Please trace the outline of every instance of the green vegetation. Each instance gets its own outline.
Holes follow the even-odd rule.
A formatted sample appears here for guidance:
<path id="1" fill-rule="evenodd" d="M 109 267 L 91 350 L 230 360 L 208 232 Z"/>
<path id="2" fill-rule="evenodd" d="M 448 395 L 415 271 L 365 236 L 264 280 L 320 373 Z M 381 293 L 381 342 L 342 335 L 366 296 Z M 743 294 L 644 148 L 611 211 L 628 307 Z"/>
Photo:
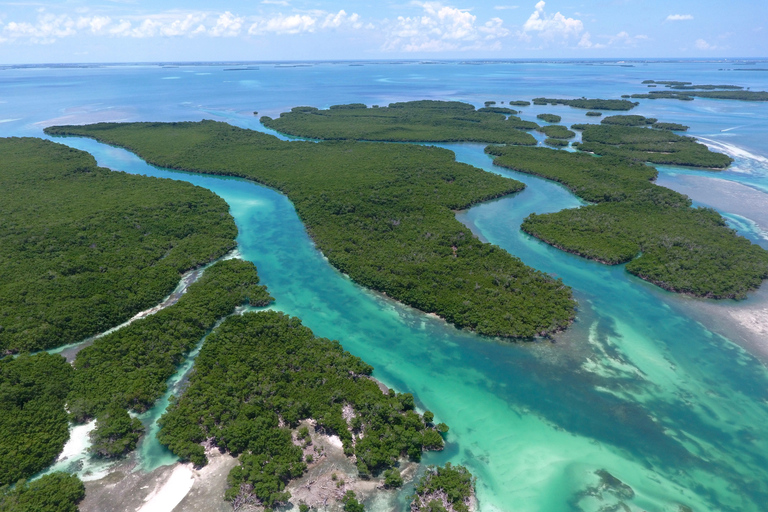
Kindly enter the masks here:
<path id="1" fill-rule="evenodd" d="M 550 146 L 557 147 L 565 147 L 569 144 L 567 140 L 560 139 L 554 138 L 548 138 L 544 140 L 544 143 Z"/>
<path id="2" fill-rule="evenodd" d="M 569 139 L 574 137 L 575 133 L 561 125 L 549 125 L 541 127 L 536 130 L 543 133 L 548 136 L 547 137 L 555 139 Z"/>
<path id="3" fill-rule="evenodd" d="M 559 123 L 561 120 L 561 116 L 556 115 L 552 114 L 542 113 L 544 114 L 539 114 L 538 113 L 537 118 L 549 123 Z"/>
<path id="4" fill-rule="evenodd" d="M 714 298 L 744 298 L 748 291 L 756 289 L 768 275 L 768 252 L 737 235 L 714 210 L 702 208 L 691 208 L 687 197 L 652 183 L 657 173 L 652 167 L 614 157 L 596 158 L 590 155 L 539 148 L 489 147 L 485 150 L 496 157 L 495 164 L 555 180 L 565 185 L 581 198 L 598 204 L 542 215 L 531 214 L 524 222 L 521 229 L 558 248 L 608 264 L 627 263 L 626 270 L 667 290 Z"/>
<path id="5" fill-rule="evenodd" d="M 20 479 L 29 477 L 42 470 L 54 461 L 69 437 L 67 416 L 64 406 L 72 375 L 72 369 L 62 356 L 41 353 L 33 356 L 23 354 L 16 358 L 0 359 L 0 454 L 0 486 L 15 483 Z"/>
<path id="6" fill-rule="evenodd" d="M 454 466 L 449 463 L 442 467 L 429 466 L 425 474 L 421 479 L 415 489 L 414 501 L 411 507 L 411 511 L 416 512 L 468 512 L 474 491 L 474 479 L 466 467 L 458 465 Z"/>
<path id="7" fill-rule="evenodd" d="M 393 103 L 387 107 L 319 110 L 311 107 L 297 107 L 275 119 L 264 116 L 260 121 L 266 126 L 283 133 L 301 137 L 329 140 L 357 140 L 403 142 L 477 142 L 507 144 L 536 145 L 535 139 L 521 130 L 531 130 L 538 127 L 535 123 L 524 121 L 517 117 L 496 112 L 498 108 L 488 108 L 477 111 L 472 105 L 460 102 L 423 100 L 401 103 Z"/>
<path id="8" fill-rule="evenodd" d="M 404 482 L 399 470 L 393 467 L 389 469 L 384 472 L 385 481 L 384 483 L 385 487 L 390 488 L 397 488 L 402 487 Z M 424 415 L 425 423 L 426 424 L 430 423 L 426 419 L 426 414 Z"/>
<path id="9" fill-rule="evenodd" d="M 0 303 L 0 354 L 44 349 L 75 342 L 113 327 L 161 301 L 178 284 L 180 273 L 220 257 L 235 245 L 236 227 L 225 202 L 210 191 L 186 183 L 125 174 L 97 167 L 94 158 L 87 153 L 45 140 L 28 138 L 0 138 Z"/>
<path id="10" fill-rule="evenodd" d="M 694 99 L 693 96 L 687 94 L 670 91 L 652 91 L 646 94 L 632 94 L 630 98 L 637 99 L 676 99 L 686 101 L 691 101 Z"/>
<path id="11" fill-rule="evenodd" d="M 687 131 L 690 127 L 680 124 L 676 123 L 660 122 L 656 122 L 652 124 L 652 128 L 663 130 L 678 131 Z"/>
<path id="12" fill-rule="evenodd" d="M 577 123 L 572 125 L 571 124 L 571 129 L 574 130 L 582 131 L 592 126 L 597 126 L 599 125 L 584 123 Z"/>
<path id="13" fill-rule="evenodd" d="M 601 112 L 593 111 L 588 111 L 587 113 L 586 111 L 586 116 L 593 117 L 598 117 L 602 116 L 602 114 Z"/>
<path id="14" fill-rule="evenodd" d="M 342 440 L 345 454 L 356 457 L 358 470 L 363 477 L 392 467 L 402 454 L 419 461 L 423 450 L 443 448 L 441 435 L 428 426 L 414 410 L 414 400 L 411 394 L 383 394 L 370 376 L 373 368 L 344 350 L 338 342 L 317 337 L 297 319 L 278 312 L 268 311 L 229 318 L 208 337 L 198 356 L 186 392 L 170 406 L 162 419 L 158 439 L 177 455 L 198 465 L 207 463 L 201 442 L 206 440 L 240 457 L 241 466 L 234 468 L 229 475 L 228 499 L 234 499 L 244 490 L 269 507 L 289 499 L 284 484 L 306 471 L 301 448 L 292 442 L 291 428 L 297 428 L 300 421 L 311 418 L 317 421 L 317 429 L 338 435 Z M 344 408 L 352 411 L 352 419 L 344 419 Z"/>
<path id="15" fill-rule="evenodd" d="M 672 165 L 680 165 L 716 169 L 723 169 L 729 166 L 733 161 L 729 156 L 711 151 L 704 145 L 697 142 L 694 138 L 678 135 L 666 130 L 659 130 L 629 126 L 591 125 L 584 129 L 582 135 L 582 143 L 574 143 L 574 146 L 583 151 L 606 156 L 618 156 L 641 162 Z"/>
<path id="16" fill-rule="evenodd" d="M 536 105 L 548 105 L 546 104 L 556 105 L 560 104 L 578 108 L 594 110 L 604 110 L 627 111 L 638 105 L 638 103 L 625 100 L 588 99 L 584 98 L 578 99 L 563 99 L 541 98 L 534 98 L 532 102 Z"/>
<path id="17" fill-rule="evenodd" d="M 654 118 L 649 118 L 639 115 L 615 115 L 606 117 L 601 120 L 601 124 L 625 126 L 642 126 L 651 125 L 657 122 L 658 120 Z"/>
<path id="18" fill-rule="evenodd" d="M 451 323 L 491 336 L 528 337 L 564 329 L 573 318 L 575 305 L 570 292 L 561 282 L 530 268 L 501 249 L 479 241 L 455 219 L 453 211 L 521 190 L 524 185 L 456 162 L 452 152 L 432 147 L 351 142 L 283 142 L 272 136 L 210 121 L 195 123 L 159 123 L 109 124 L 48 128 L 49 134 L 90 136 L 107 143 L 127 147 L 155 165 L 201 172 L 245 177 L 280 190 L 290 198 L 318 248 L 327 256 L 331 264 L 359 283 L 426 312 L 436 313 Z"/>
<path id="19" fill-rule="evenodd" d="M 96 427 L 90 434 L 92 444 L 90 451 L 100 457 L 110 458 L 122 456 L 135 449 L 137 443 L 144 431 L 141 421 L 137 418 L 131 418 L 125 409 L 115 404 L 110 404 L 102 413 L 97 416 Z"/>
<path id="20" fill-rule="evenodd" d="M 648 94 L 633 94 L 631 98 L 658 99 L 674 99 L 690 101 L 697 97 L 715 99 L 737 100 L 744 101 L 768 101 L 768 92 L 764 91 L 752 91 L 744 90 L 743 86 L 729 85 L 716 85 L 712 84 L 694 85 L 690 82 L 666 81 L 661 81 L 645 80 L 642 84 L 662 84 L 671 90 L 663 91 L 652 91 Z"/>
<path id="21" fill-rule="evenodd" d="M 218 320 L 232 313 L 236 307 L 246 304 L 262 306 L 272 301 L 265 287 L 258 285 L 259 279 L 252 263 L 234 259 L 219 262 L 208 268 L 197 282 L 192 284 L 176 304 L 99 339 L 78 354 L 74 364 L 75 370 L 67 405 L 75 421 L 82 422 L 113 410 L 112 406 L 144 412 L 165 392 L 167 379 L 173 374 L 186 353 L 193 348 Z"/>
<path id="22" fill-rule="evenodd" d="M 30 483 L 21 480 L 12 490 L 8 486 L 0 487 L 0 510 L 4 512 L 77 512 L 78 508 L 77 504 L 85 497 L 85 489 L 83 483 L 74 475 L 57 472 L 42 477 Z"/>
<path id="23" fill-rule="evenodd" d="M 477 109 L 477 112 L 486 112 L 503 114 L 510 115 L 514 115 L 518 114 L 518 111 L 509 108 L 499 107 L 485 107 L 483 108 Z"/>
<path id="24" fill-rule="evenodd" d="M 647 118 L 643 116 L 635 115 L 616 115 L 607 117 L 601 120 L 601 124 L 620 126 L 640 126 L 644 127 L 649 126 L 653 128 L 661 130 L 680 131 L 687 131 L 689 127 L 681 124 L 675 123 L 660 122 L 655 118 Z"/>
<path id="25" fill-rule="evenodd" d="M 532 102 L 528 101 L 521 100 L 517 100 L 515 101 L 510 101 L 509 100 L 508 105 L 513 106 L 523 107 L 530 106 Z"/>
<path id="26" fill-rule="evenodd" d="M 356 498 L 356 494 L 352 490 L 347 491 L 342 499 L 343 507 L 344 512 L 364 512 L 364 507 Z"/>

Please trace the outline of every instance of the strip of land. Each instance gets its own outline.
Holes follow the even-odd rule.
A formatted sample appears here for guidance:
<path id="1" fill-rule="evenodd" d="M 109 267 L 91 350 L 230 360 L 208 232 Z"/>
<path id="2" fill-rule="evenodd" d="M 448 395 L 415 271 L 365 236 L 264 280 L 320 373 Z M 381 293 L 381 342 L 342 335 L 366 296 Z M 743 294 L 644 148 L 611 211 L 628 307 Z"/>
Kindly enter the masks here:
<path id="1" fill-rule="evenodd" d="M 326 110 L 309 107 L 296 107 L 275 119 L 265 116 L 259 119 L 264 125 L 277 131 L 299 137 L 329 140 L 356 140 L 406 142 L 475 142 L 526 145 L 536 145 L 536 139 L 524 131 L 539 128 L 536 123 L 525 121 L 511 114 L 517 113 L 505 108 L 488 107 L 477 110 L 470 104 L 458 102 L 423 100 L 391 104 L 386 107 L 368 108 L 363 104 L 335 105 Z"/>

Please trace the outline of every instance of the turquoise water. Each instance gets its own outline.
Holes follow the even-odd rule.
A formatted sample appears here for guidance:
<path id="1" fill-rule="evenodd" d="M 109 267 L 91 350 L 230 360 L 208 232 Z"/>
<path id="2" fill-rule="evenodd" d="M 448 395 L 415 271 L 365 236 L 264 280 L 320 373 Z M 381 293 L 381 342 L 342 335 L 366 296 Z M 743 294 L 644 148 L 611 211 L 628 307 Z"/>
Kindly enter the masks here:
<path id="1" fill-rule="evenodd" d="M 185 180 L 213 190 L 228 202 L 240 230 L 238 240 L 243 257 L 254 262 L 275 300 L 274 308 L 299 316 L 319 335 L 339 339 L 346 348 L 375 366 L 375 376 L 397 390 L 413 392 L 422 405 L 451 426 L 446 451 L 425 456 L 426 463 L 465 463 L 477 477 L 481 511 L 595 511 L 622 501 L 632 510 L 678 511 L 681 504 L 696 510 L 761 511 L 768 502 L 768 372 L 755 358 L 685 314 L 685 299 L 662 291 L 627 274 L 622 267 L 608 267 L 560 252 L 519 232 L 520 221 L 531 212 L 555 211 L 581 204 L 566 189 L 544 180 L 494 168 L 479 145 L 449 145 L 459 160 L 524 181 L 529 186 L 519 194 L 474 207 L 457 217 L 487 241 L 498 244 L 530 265 L 558 276 L 573 288 L 580 305 L 576 323 L 553 343 L 511 343 L 477 337 L 361 288 L 330 267 L 310 242 L 289 201 L 276 192 L 241 180 L 192 175 L 153 168 L 127 152 L 84 139 L 59 139 L 95 155 L 101 165 L 130 172 Z M 705 83 L 756 80 L 756 72 L 723 77 L 715 64 L 653 65 L 647 69 L 547 64 L 401 66 L 387 65 L 348 68 L 335 65 L 254 71 L 252 84 L 227 85 L 225 72 L 197 75 L 201 68 L 162 70 L 154 68 L 25 71 L 32 91 L 17 94 L 36 110 L 25 119 L 0 124 L 2 134 L 39 135 L 40 126 L 31 123 L 71 115 L 74 119 L 59 122 L 86 122 L 98 115 L 117 120 L 172 120 L 214 117 L 258 129 L 252 110 L 277 111 L 301 104 L 322 105 L 360 100 L 370 104 L 427 97 L 474 101 L 525 99 L 540 95 L 611 96 L 638 91 L 641 79 L 691 79 Z M 749 153 L 736 159 L 740 170 L 717 174 L 760 189 L 768 171 L 759 158 L 768 154 L 765 122 L 751 131 L 736 129 L 720 133 L 745 118 L 768 119 L 767 106 L 698 101 L 687 102 L 645 102 L 636 113 L 692 125 L 692 134 L 726 139 L 728 145 Z M 171 461 L 150 438 L 140 453 L 145 469 Z M 527 110 L 526 119 L 544 111 L 562 114 L 566 123 L 583 121 L 583 111 L 549 107 Z M 597 470 L 604 470 L 633 488 L 633 493 L 600 484 Z M 73 91 L 74 96 L 29 97 L 42 90 L 42 81 L 53 90 Z M 188 72 L 181 80 L 159 80 L 163 74 Z M 79 76 L 86 73 L 102 78 L 95 85 Z M 10 85 L 0 81 L 0 93 L 9 95 Z M 183 82 L 205 81 L 188 90 Z M 18 114 L 2 112 L 1 118 L 12 119 Z M 90 92 L 88 109 L 82 87 Z M 564 90 L 562 76 L 572 80 Z"/>

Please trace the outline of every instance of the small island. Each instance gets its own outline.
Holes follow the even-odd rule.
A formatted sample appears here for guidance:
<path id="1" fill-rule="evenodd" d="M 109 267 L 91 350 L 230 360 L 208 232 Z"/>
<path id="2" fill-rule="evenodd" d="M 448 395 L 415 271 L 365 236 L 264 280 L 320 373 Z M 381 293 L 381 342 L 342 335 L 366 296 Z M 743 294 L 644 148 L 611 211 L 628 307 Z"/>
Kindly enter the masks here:
<path id="1" fill-rule="evenodd" d="M 542 113 L 537 115 L 537 118 L 542 120 L 548 123 L 559 123 L 561 120 L 561 116 L 560 116 L 553 114 Z"/>
<path id="2" fill-rule="evenodd" d="M 430 466 L 417 485 L 410 510 L 412 512 L 469 512 L 476 509 L 476 502 L 474 488 L 474 478 L 465 466 L 447 464 L 441 467 Z"/>
<path id="3" fill-rule="evenodd" d="M 615 100 L 617 99 L 589 99 L 585 98 L 575 99 L 557 99 L 540 97 L 533 99 L 533 105 L 564 105 L 582 109 L 595 110 L 603 110 L 626 111 L 633 109 L 638 103 L 629 101 L 625 99 Z"/>
<path id="4" fill-rule="evenodd" d="M 639 162 L 648 162 L 658 164 L 688 166 L 709 169 L 725 169 L 733 162 L 732 158 L 724 154 L 710 151 L 705 145 L 697 142 L 694 138 L 676 134 L 669 130 L 657 129 L 621 124 L 606 123 L 610 117 L 601 120 L 604 124 L 582 126 L 582 143 L 573 143 L 579 150 L 603 156 L 615 156 Z M 639 120 L 645 124 L 650 120 L 652 125 L 657 122 L 655 119 Z M 635 122 L 621 119 L 618 123 Z"/>
<path id="5" fill-rule="evenodd" d="M 644 80 L 642 84 L 656 84 L 663 85 L 670 90 L 658 91 L 651 91 L 646 94 L 634 94 L 630 96 L 633 98 L 650 99 L 674 99 L 686 101 L 692 101 L 695 97 L 715 99 L 746 101 L 768 101 L 768 91 L 754 91 L 744 90 L 744 87 L 735 85 L 726 85 L 707 84 L 695 85 L 691 82 L 671 81 L 664 81 Z"/>
<path id="6" fill-rule="evenodd" d="M 564 184 L 578 196 L 595 204 L 543 215 L 531 214 L 520 227 L 526 232 L 560 249 L 607 264 L 625 263 L 628 272 L 670 291 L 718 299 L 745 298 L 747 292 L 757 289 L 768 276 L 768 252 L 735 233 L 716 211 L 705 208 L 692 208 L 688 197 L 653 183 L 658 171 L 640 162 L 614 155 L 599 158 L 583 153 L 572 153 L 550 149 L 490 146 L 485 150 L 494 157 L 497 165 L 551 179 Z M 589 125 L 601 128 L 655 131 L 646 128 L 608 127 Z"/>
<path id="7" fill-rule="evenodd" d="M 393 103 L 386 107 L 368 108 L 363 104 L 338 105 L 322 110 L 312 107 L 296 107 L 275 119 L 265 116 L 260 119 L 264 125 L 279 132 L 299 137 L 328 140 L 357 140 L 399 142 L 476 142 L 506 144 L 536 145 L 535 139 L 524 131 L 536 129 L 537 124 L 512 115 L 511 109 L 487 105 L 477 111 L 471 104 L 452 101 L 421 100 L 401 103 Z"/>

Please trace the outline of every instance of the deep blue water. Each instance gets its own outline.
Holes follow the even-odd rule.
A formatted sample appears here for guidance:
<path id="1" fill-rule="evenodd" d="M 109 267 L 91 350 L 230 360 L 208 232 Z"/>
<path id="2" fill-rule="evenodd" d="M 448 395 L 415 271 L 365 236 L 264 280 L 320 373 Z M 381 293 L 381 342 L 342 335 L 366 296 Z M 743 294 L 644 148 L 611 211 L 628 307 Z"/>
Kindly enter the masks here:
<path id="1" fill-rule="evenodd" d="M 527 189 L 516 195 L 477 206 L 458 216 L 486 240 L 499 245 L 532 266 L 557 275 L 575 290 L 580 307 L 576 323 L 554 343 L 514 344 L 473 336 L 359 287 L 333 269 L 313 247 L 287 198 L 271 190 L 240 180 L 193 175 L 152 168 L 126 152 L 86 140 L 66 138 L 62 142 L 92 152 L 101 165 L 129 172 L 182 179 L 209 188 L 227 200 L 240 230 L 238 240 L 243 257 L 255 262 L 279 309 L 300 318 L 319 335 L 339 339 L 346 348 L 376 367 L 376 377 L 401 391 L 413 391 L 422 405 L 451 426 L 446 451 L 425 457 L 426 463 L 465 463 L 477 477 L 481 510 L 537 511 L 596 510 L 623 502 L 631 510 L 678 511 L 681 504 L 696 510 L 761 511 L 768 502 L 768 372 L 759 361 L 690 314 L 692 300 L 667 293 L 626 273 L 621 266 L 609 267 L 563 253 L 521 233 L 518 225 L 531 212 L 555 211 L 581 204 L 569 191 L 549 181 L 494 168 L 480 145 L 446 145 L 461 161 L 526 182 Z M 245 128 L 262 129 L 254 112 L 274 116 L 297 105 L 325 106 L 351 102 L 378 104 L 414 99 L 450 99 L 470 102 L 528 100 L 536 96 L 613 98 L 645 90 L 642 79 L 688 80 L 700 83 L 733 83 L 766 90 L 766 74 L 718 71 L 732 67 L 718 63 L 656 63 L 630 68 L 600 65 L 535 63 L 468 65 L 371 64 L 359 68 L 333 63 L 301 68 L 277 68 L 262 64 L 258 71 L 225 72 L 222 67 L 123 67 L 88 69 L 0 70 L 0 135 L 41 136 L 44 125 L 111 121 L 220 119 Z M 645 100 L 632 112 L 692 126 L 689 132 L 738 157 L 733 168 L 716 176 L 768 192 L 768 105 L 698 99 L 692 102 Z M 522 117 L 533 120 L 541 111 L 562 115 L 564 124 L 586 121 L 583 110 L 551 106 L 525 108 Z M 597 470 L 606 470 L 634 489 L 631 499 L 600 485 Z M 150 438 L 141 451 L 145 469 L 172 461 Z M 710 172 L 662 168 L 664 174 L 712 176 Z"/>

